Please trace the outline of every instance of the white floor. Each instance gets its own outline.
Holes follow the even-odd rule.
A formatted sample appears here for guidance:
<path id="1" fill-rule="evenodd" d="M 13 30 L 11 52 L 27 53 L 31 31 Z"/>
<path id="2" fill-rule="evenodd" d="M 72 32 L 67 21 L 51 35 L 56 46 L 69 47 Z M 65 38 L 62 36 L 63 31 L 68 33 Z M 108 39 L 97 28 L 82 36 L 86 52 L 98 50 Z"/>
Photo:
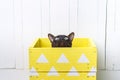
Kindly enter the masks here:
<path id="1" fill-rule="evenodd" d="M 9 69 L 0 69 L 0 80 L 29 80 L 28 74 L 29 76 L 28 71 L 29 70 L 23 70 Z M 108 71 L 102 70 L 98 70 L 97 76 L 97 80 L 120 80 L 120 71 Z"/>
<path id="2" fill-rule="evenodd" d="M 28 74 L 29 75 L 27 70 L 22 70 L 8 69 L 0 69 L 0 80 L 29 80 Z"/>
<path id="3" fill-rule="evenodd" d="M 101 70 L 103 71 L 98 71 L 97 78 L 97 80 L 120 80 L 120 71 L 109 71 Z"/>

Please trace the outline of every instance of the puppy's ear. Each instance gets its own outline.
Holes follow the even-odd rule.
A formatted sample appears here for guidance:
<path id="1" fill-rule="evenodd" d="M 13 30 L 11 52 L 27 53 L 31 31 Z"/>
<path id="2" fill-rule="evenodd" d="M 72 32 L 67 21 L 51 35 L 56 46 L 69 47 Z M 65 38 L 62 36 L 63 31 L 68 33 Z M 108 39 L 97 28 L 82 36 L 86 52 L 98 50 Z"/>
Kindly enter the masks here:
<path id="1" fill-rule="evenodd" d="M 51 43 L 52 43 L 54 39 L 54 35 L 53 35 L 49 33 L 48 36 L 49 39 Z"/>
<path id="2" fill-rule="evenodd" d="M 71 32 L 68 36 L 71 41 L 73 40 L 74 36 L 74 32 Z"/>

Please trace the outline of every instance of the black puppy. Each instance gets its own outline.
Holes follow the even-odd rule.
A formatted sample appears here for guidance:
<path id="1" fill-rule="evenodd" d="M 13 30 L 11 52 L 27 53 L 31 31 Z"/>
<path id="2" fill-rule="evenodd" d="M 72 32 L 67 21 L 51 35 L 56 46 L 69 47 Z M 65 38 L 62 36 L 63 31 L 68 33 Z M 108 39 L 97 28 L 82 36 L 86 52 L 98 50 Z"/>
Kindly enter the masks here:
<path id="1" fill-rule="evenodd" d="M 71 47 L 72 46 L 72 42 L 74 37 L 74 32 L 70 33 L 67 37 L 66 35 L 61 35 L 55 36 L 49 33 L 48 36 L 49 39 L 52 45 L 52 47 Z"/>

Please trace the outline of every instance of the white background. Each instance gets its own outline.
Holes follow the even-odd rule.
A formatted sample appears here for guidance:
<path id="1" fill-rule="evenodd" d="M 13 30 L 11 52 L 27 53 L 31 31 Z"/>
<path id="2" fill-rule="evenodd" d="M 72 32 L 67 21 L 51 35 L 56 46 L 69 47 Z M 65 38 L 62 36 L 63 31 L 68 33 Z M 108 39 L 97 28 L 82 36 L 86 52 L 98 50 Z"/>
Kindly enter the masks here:
<path id="1" fill-rule="evenodd" d="M 119 7 L 120 1 L 118 0 L 65 0 L 1 0 L 0 3 L 0 45 L 1 43 L 0 50 L 0 74 L 0 78 L 4 80 L 9 80 L 7 79 L 15 80 L 20 79 L 24 80 L 28 79 L 27 75 L 28 63 L 28 48 L 29 46 L 36 38 L 41 37 L 47 37 L 47 33 L 52 33 L 56 35 L 60 34 L 64 34 L 68 35 L 71 32 L 75 32 L 75 37 L 88 37 L 93 39 L 98 49 L 98 75 L 97 75 L 99 80 L 106 80 L 109 76 L 109 80 L 119 80 L 119 75 L 116 75 L 119 73 L 120 67 L 119 57 L 120 57 L 119 53 L 120 53 L 119 48 L 120 42 L 120 29 L 120 11 Z"/>

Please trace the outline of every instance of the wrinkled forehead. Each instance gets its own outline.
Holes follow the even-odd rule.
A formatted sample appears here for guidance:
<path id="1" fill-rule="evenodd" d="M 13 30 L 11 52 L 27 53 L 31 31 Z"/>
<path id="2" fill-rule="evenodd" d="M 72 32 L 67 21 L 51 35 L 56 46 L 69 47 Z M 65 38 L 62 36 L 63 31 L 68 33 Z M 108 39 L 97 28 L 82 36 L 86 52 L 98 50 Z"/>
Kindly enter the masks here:
<path id="1" fill-rule="evenodd" d="M 65 35 L 59 35 L 54 38 L 64 39 L 65 37 L 69 37 Z"/>

